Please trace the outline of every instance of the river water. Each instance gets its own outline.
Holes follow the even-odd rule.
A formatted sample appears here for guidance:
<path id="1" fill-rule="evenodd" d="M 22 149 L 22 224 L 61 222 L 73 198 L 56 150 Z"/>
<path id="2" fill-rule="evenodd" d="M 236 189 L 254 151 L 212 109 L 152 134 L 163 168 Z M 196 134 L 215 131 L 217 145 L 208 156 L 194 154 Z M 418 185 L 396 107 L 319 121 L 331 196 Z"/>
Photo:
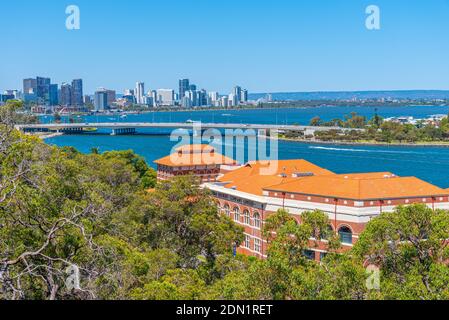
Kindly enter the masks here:
<path id="1" fill-rule="evenodd" d="M 325 145 L 301 143 L 297 142 L 279 141 L 279 159 L 292 159 L 301 158 L 310 161 L 337 173 L 388 171 L 401 176 L 415 176 L 444 188 L 449 188 L 449 148 L 441 147 L 369 146 Z M 79 121 L 88 122 L 182 122 L 189 120 L 206 122 L 227 123 L 291 124 L 308 124 L 311 118 L 319 116 L 324 120 L 330 120 L 336 118 L 341 118 L 353 111 L 371 118 L 375 113 L 374 108 L 362 107 L 321 107 L 317 108 L 254 110 L 202 111 L 182 112 L 160 112 L 132 115 L 122 118 L 118 116 L 85 116 Z M 68 135 L 47 139 L 47 143 L 62 146 L 72 146 L 83 152 L 89 152 L 93 148 L 99 148 L 101 152 L 112 150 L 126 150 L 131 149 L 145 158 L 149 164 L 153 166 L 153 161 L 169 154 L 176 141 L 170 141 L 169 131 L 161 131 L 159 135 L 111 136 L 106 134 L 74 135 Z M 416 118 L 425 118 L 431 115 L 440 114 L 448 114 L 449 107 L 410 107 L 378 107 L 378 114 L 384 117 L 403 116 L 412 116 Z M 51 121 L 51 117 L 42 120 Z"/>

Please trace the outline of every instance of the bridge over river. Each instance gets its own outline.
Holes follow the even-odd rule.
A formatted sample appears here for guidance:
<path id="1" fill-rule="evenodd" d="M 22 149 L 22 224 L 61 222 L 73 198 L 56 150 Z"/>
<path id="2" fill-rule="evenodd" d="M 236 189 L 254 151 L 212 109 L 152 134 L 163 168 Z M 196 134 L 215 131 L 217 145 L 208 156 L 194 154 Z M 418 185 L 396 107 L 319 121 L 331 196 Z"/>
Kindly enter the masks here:
<path id="1" fill-rule="evenodd" d="M 138 134 L 138 129 L 162 128 L 177 129 L 186 129 L 194 131 L 212 129 L 223 129 L 262 130 L 270 131 L 275 130 L 280 132 L 291 131 L 302 131 L 307 135 L 313 135 L 317 131 L 341 130 L 346 131 L 355 129 L 351 129 L 336 127 L 320 127 L 312 126 L 290 125 L 254 124 L 222 123 L 178 122 L 159 123 L 149 122 L 118 122 L 114 123 L 101 122 L 97 123 L 68 123 L 32 124 L 27 124 L 15 125 L 16 129 L 29 133 L 36 132 L 57 132 L 70 134 L 87 133 L 91 130 L 100 129 L 111 129 L 111 135 L 119 135 Z"/>

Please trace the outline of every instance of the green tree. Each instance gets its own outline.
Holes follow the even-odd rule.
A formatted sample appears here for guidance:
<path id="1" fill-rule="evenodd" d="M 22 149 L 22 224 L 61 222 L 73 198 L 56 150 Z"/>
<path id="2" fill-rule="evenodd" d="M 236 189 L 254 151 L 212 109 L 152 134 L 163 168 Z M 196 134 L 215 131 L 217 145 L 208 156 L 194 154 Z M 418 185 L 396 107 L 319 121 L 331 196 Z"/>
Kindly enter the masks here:
<path id="1" fill-rule="evenodd" d="M 398 207 L 393 213 L 385 213 L 371 221 L 355 246 L 354 253 L 361 259 L 381 267 L 381 293 L 383 298 L 390 299 L 449 299 L 449 291 L 446 284 L 449 280 L 449 270 L 446 263 L 449 253 L 446 240 L 449 236 L 449 211 L 433 210 L 424 205 L 413 205 L 405 207 Z"/>

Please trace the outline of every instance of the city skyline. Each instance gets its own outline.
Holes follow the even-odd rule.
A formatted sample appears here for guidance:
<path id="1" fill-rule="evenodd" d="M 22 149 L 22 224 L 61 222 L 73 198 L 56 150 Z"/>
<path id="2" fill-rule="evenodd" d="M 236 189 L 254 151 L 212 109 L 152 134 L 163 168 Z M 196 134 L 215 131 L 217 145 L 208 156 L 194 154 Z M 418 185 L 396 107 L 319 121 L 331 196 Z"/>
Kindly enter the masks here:
<path id="1" fill-rule="evenodd" d="M 38 3 L 23 0 L 3 4 L 4 12 L 8 13 L 0 22 L 3 41 L 14 45 L 13 50 L 1 50 L 0 55 L 2 65 L 1 90 L 19 88 L 22 79 L 30 75 L 51 74 L 56 84 L 64 82 L 67 74 L 84 79 L 86 92 L 92 93 L 100 86 L 114 88 L 120 92 L 129 87 L 138 80 L 150 88 L 177 88 L 177 79 L 189 77 L 215 91 L 226 92 L 237 83 L 243 83 L 252 92 L 286 92 L 388 90 L 449 89 L 449 64 L 444 53 L 449 51 L 449 44 L 444 40 L 449 29 L 449 0 L 438 0 L 423 4 L 402 0 L 393 2 L 384 0 L 376 1 L 381 13 L 381 30 L 369 30 L 365 29 L 366 7 L 372 3 L 359 0 L 338 4 L 325 0 L 312 3 L 284 0 L 279 2 L 257 1 L 257 7 L 254 3 L 231 0 L 224 3 L 207 3 L 202 0 L 195 6 L 175 0 L 163 1 L 132 1 L 126 4 L 79 0 L 75 3 L 81 10 L 81 29 L 70 31 L 65 28 L 66 4 Z M 50 43 L 42 42 L 41 34 L 45 34 Z M 179 37 L 179 28 L 186 30 L 185 36 Z M 168 24 L 163 12 L 170 12 Z M 223 12 L 230 12 L 226 19 L 221 19 Z M 58 39 L 57 45 L 49 45 L 53 39 Z M 33 56 L 27 54 L 33 47 Z"/>

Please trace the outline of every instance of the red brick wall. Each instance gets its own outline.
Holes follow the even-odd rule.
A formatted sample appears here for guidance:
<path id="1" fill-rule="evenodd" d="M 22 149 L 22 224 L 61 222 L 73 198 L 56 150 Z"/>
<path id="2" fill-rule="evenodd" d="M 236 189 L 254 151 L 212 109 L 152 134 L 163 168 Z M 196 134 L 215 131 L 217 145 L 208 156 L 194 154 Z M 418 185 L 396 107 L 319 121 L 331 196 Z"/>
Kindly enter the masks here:
<path id="1" fill-rule="evenodd" d="M 266 256 L 268 243 L 263 241 L 262 230 L 264 224 L 264 220 L 274 213 L 272 212 L 266 212 L 260 209 L 254 208 L 238 203 L 232 201 L 219 198 L 216 198 L 217 205 L 222 209 L 221 213 L 225 214 L 224 209 L 227 204 L 230 209 L 230 217 L 234 222 L 234 208 L 239 208 L 240 214 L 240 220 L 236 223 L 244 228 L 244 233 L 251 236 L 250 249 L 241 246 L 236 250 L 240 254 L 262 258 Z M 349 228 L 353 234 L 353 244 L 355 244 L 358 235 L 362 232 L 366 225 L 366 224 L 355 223 L 337 220 L 337 230 L 344 226 Z M 258 212 L 262 220 L 261 229 L 258 229 L 253 226 L 250 226 L 244 223 L 244 214 L 245 209 L 249 211 L 251 218 L 255 212 Z M 310 246 L 311 250 L 316 250 L 327 251 L 327 241 L 316 241 L 310 240 Z M 254 238 L 258 238 L 262 240 L 261 247 L 261 252 L 259 253 L 254 252 Z M 342 252 L 348 250 L 352 247 L 351 245 L 343 244 Z M 301 224 L 301 219 L 296 215 L 293 217 Z M 332 228 L 335 230 L 335 222 L 331 219 Z M 318 261 L 320 257 L 320 251 L 315 256 Z M 254 225 L 254 219 L 249 221 Z"/>

